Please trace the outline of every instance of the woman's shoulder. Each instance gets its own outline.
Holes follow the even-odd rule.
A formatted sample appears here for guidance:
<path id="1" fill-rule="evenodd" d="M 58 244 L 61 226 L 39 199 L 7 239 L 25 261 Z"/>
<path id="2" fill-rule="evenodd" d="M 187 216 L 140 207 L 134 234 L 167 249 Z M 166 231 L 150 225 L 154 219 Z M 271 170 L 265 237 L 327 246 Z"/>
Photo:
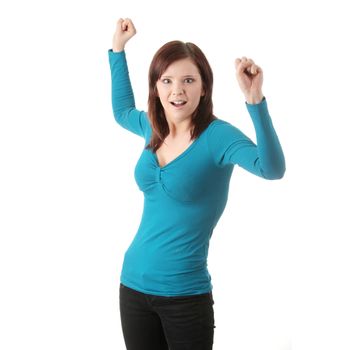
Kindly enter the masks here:
<path id="1" fill-rule="evenodd" d="M 232 123 L 226 120 L 219 118 L 216 117 L 208 126 L 208 131 L 212 130 L 221 129 L 219 130 L 230 129 L 237 129 Z"/>
<path id="2" fill-rule="evenodd" d="M 221 141 L 228 139 L 232 140 L 233 139 L 239 138 L 243 135 L 242 134 L 241 130 L 239 129 L 230 122 L 226 120 L 219 118 L 217 118 L 212 121 L 208 127 L 207 138 L 209 141 L 216 141 L 221 139 Z"/>

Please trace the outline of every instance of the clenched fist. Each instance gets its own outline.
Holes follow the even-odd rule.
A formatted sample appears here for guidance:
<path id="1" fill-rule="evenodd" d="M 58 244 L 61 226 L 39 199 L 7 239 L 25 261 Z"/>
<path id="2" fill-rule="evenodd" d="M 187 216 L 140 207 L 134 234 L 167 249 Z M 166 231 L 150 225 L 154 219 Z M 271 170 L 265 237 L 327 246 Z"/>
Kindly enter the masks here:
<path id="1" fill-rule="evenodd" d="M 121 17 L 117 22 L 116 29 L 115 33 L 114 33 L 112 46 L 113 48 L 113 52 L 119 52 L 124 50 L 126 42 L 137 33 L 134 25 L 130 18 L 122 19 Z"/>
<path id="2" fill-rule="evenodd" d="M 245 96 L 247 102 L 251 104 L 256 104 L 261 102 L 263 98 L 262 88 L 263 78 L 263 72 L 261 68 L 255 64 L 253 60 L 242 56 L 242 59 L 238 58 L 235 61 L 236 73 L 236 77 L 238 81 L 240 87 L 242 91 Z"/>

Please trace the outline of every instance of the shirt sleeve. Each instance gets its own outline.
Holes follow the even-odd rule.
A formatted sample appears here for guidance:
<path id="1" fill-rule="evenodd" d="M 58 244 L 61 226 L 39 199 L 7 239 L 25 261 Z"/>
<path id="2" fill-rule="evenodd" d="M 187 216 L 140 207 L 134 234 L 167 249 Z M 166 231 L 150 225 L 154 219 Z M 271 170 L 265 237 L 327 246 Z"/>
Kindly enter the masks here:
<path id="1" fill-rule="evenodd" d="M 253 122 L 256 134 L 256 144 L 242 132 L 228 122 L 221 120 L 216 121 L 207 134 L 208 146 L 210 152 L 216 165 L 222 167 L 235 164 L 256 175 L 266 179 L 279 179 L 283 177 L 285 170 L 285 161 L 283 152 L 277 135 L 274 129 L 271 118 L 269 114 L 265 97 L 259 104 L 250 104 L 246 103 L 246 106 Z"/>
<path id="2" fill-rule="evenodd" d="M 135 107 L 135 102 L 132 88 L 130 80 L 126 58 L 125 51 L 119 52 L 113 52 L 111 48 L 108 51 L 111 74 L 112 96 L 112 108 L 115 119 L 119 125 L 135 134 L 145 138 L 147 130 L 150 126 L 147 114 L 143 111 L 137 110 Z"/>

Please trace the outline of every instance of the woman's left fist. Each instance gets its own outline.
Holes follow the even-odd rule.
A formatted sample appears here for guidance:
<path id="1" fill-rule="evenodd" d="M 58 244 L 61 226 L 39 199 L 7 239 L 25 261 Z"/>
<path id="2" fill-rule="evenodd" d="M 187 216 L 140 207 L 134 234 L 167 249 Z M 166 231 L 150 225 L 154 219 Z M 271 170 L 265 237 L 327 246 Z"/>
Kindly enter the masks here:
<path id="1" fill-rule="evenodd" d="M 256 104 L 261 102 L 263 98 L 262 88 L 263 80 L 263 73 L 262 68 L 255 64 L 253 60 L 245 57 L 235 59 L 236 77 L 238 81 L 240 87 L 242 91 L 245 96 L 247 102 L 251 104 Z"/>

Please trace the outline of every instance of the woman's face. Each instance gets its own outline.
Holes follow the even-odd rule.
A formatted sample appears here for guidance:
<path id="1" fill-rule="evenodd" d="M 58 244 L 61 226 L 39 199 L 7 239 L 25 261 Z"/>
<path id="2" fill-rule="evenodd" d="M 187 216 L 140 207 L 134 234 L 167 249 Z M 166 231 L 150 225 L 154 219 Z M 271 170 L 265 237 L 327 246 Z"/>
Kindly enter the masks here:
<path id="1" fill-rule="evenodd" d="M 174 62 L 166 69 L 157 82 L 156 85 L 158 96 L 164 109 L 167 120 L 176 123 L 180 122 L 186 119 L 191 119 L 192 115 L 199 105 L 200 99 L 204 94 L 201 77 L 197 67 L 190 58 L 186 58 Z"/>

